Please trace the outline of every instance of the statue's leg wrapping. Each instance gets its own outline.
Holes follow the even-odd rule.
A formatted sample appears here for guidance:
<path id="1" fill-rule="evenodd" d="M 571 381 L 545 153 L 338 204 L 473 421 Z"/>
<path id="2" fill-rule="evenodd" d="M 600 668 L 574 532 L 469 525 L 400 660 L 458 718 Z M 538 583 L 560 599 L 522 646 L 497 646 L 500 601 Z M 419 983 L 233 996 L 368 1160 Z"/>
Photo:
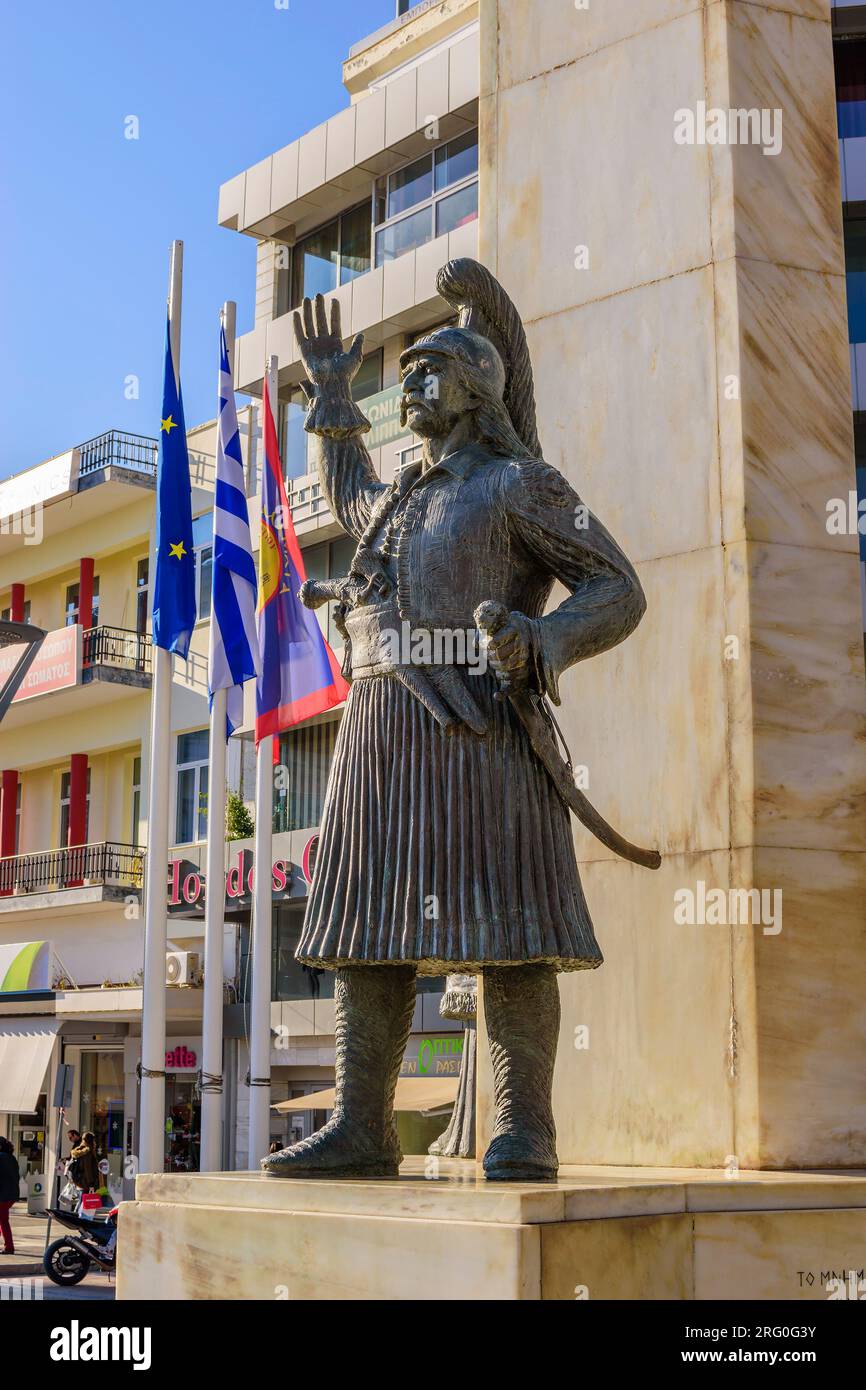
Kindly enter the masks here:
<path id="1" fill-rule="evenodd" d="M 495 1121 L 493 1136 L 482 1163 L 488 1181 L 544 1180 L 555 1178 L 558 1166 L 555 1144 L 556 1136 L 552 1107 L 552 1085 L 560 1019 L 560 998 L 555 968 L 541 965 L 484 968 L 484 1013 L 490 1048 L 494 1079 Z"/>
<path id="2" fill-rule="evenodd" d="M 287 1177 L 336 1176 L 396 1177 L 402 1157 L 393 1112 L 396 1085 L 415 1006 L 415 969 L 413 965 L 360 966 L 337 970 L 335 990 L 336 1016 L 336 1105 L 330 1121 L 312 1136 L 261 1161 L 265 1171 Z"/>

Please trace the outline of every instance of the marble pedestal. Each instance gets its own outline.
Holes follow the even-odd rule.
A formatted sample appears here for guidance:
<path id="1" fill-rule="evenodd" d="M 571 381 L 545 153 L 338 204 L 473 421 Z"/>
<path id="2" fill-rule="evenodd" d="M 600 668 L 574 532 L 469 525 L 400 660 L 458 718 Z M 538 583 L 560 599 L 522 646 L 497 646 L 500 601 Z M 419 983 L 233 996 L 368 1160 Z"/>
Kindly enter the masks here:
<path id="1" fill-rule="evenodd" d="M 289 1181 L 252 1173 L 139 1176 L 135 1200 L 120 1207 L 117 1297 L 122 1300 L 414 1300 L 430 1298 L 464 1300 L 596 1300 L 827 1299 L 826 1278 L 866 1267 L 866 1174 L 743 1172 L 731 1179 L 723 1170 L 566 1166 L 556 1184 L 487 1185 L 472 1160 L 407 1159 L 399 1179 L 380 1182 Z"/>

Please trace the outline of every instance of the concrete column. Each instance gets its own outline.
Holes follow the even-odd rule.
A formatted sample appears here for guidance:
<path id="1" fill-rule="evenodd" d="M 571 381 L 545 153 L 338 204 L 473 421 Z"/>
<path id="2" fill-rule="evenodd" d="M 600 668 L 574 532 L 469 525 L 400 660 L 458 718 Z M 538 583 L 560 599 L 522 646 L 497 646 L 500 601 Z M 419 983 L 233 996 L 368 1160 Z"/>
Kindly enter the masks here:
<path id="1" fill-rule="evenodd" d="M 70 798 L 68 843 L 69 847 L 86 844 L 87 839 L 87 783 L 88 761 L 87 754 L 77 753 L 70 756 Z"/>
<path id="2" fill-rule="evenodd" d="M 11 595 L 10 614 L 12 622 L 24 622 L 25 587 L 23 583 L 13 583 L 11 587 Z"/>
<path id="3" fill-rule="evenodd" d="M 866 1158 L 866 923 L 864 679 L 857 536 L 829 534 L 827 504 L 855 488 L 830 5 L 813 0 L 778 4 L 717 0 L 546 6 L 543 25 L 531 0 L 481 0 L 481 255 L 512 293 L 525 321 L 534 362 L 542 446 L 635 561 L 649 601 L 643 625 L 621 648 L 572 670 L 563 682 L 563 726 L 594 802 L 630 839 L 659 844 L 665 860 L 655 875 L 617 860 L 580 829 L 574 830 L 583 881 L 606 962 L 599 972 L 562 976 L 563 1022 L 554 1094 L 562 1162 L 762 1167 L 857 1166 Z M 490 1126 L 490 1076 L 481 1046 L 480 1141 Z M 745 143 L 733 143 L 729 110 L 758 113 Z"/>
<path id="4" fill-rule="evenodd" d="M 256 253 L 256 285 L 255 324 L 268 323 L 279 313 L 279 293 L 281 272 L 289 272 L 291 249 L 284 243 L 268 240 L 257 242 Z"/>
<path id="5" fill-rule="evenodd" d="M 17 805 L 18 771 L 14 769 L 3 769 L 2 774 L 2 807 L 0 807 L 0 859 L 5 860 L 14 856 L 16 852 L 16 815 Z M 0 896 L 10 896 L 14 890 L 14 885 L 6 865 L 0 864 Z"/>
<path id="6" fill-rule="evenodd" d="M 79 582 L 79 622 L 84 632 L 92 627 L 93 603 L 94 560 L 90 557 L 82 557 L 80 561 Z"/>

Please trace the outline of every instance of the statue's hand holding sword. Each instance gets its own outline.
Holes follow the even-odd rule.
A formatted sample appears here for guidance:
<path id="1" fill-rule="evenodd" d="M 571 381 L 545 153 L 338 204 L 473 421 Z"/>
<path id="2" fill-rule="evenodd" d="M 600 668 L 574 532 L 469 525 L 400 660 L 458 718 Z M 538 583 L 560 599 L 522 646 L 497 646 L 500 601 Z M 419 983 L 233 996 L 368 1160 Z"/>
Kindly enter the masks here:
<path id="1" fill-rule="evenodd" d="M 658 869 L 662 860 L 658 851 L 640 848 L 627 841 L 604 820 L 575 783 L 571 769 L 558 749 L 548 721 L 542 712 L 540 698 L 530 690 L 528 683 L 528 643 L 518 620 L 520 615 L 512 615 L 500 602 L 489 600 L 479 605 L 474 614 L 476 625 L 486 643 L 490 660 L 500 686 L 495 698 L 500 701 L 508 699 L 528 733 L 533 749 L 551 777 L 561 798 L 590 832 L 618 856 L 647 868 Z"/>

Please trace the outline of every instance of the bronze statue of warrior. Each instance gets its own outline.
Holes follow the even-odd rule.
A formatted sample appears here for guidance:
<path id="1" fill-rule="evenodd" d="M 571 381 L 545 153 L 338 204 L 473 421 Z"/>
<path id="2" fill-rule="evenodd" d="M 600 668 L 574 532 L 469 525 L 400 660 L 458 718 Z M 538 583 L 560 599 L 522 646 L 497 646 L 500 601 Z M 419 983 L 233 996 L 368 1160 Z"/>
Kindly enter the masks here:
<path id="1" fill-rule="evenodd" d="M 551 1180 L 558 1172 L 551 1093 L 560 1015 L 557 972 L 597 968 L 602 962 L 577 870 L 568 806 L 619 852 L 653 867 L 658 857 L 624 842 L 582 798 L 574 800 L 545 715 L 545 700 L 559 703 L 559 675 L 574 663 L 611 648 L 633 632 L 646 607 L 641 585 L 625 555 L 560 474 L 540 457 L 528 347 L 518 313 L 498 282 L 477 262 L 460 259 L 440 271 L 439 291 L 459 312 L 458 325 L 437 329 L 401 354 L 403 418 L 423 441 L 422 457 L 388 485 L 379 481 L 361 438 L 369 426 L 349 390 L 362 356 L 361 336 L 344 352 L 336 301 L 328 324 L 321 296 L 294 319 L 311 398 L 305 427 L 320 438 L 319 477 L 332 514 L 359 545 L 351 572 L 333 595 L 302 593 L 310 603 L 337 596 L 351 651 L 352 686 L 337 742 L 322 819 L 318 856 L 297 957 L 304 964 L 336 971 L 336 1102 L 332 1119 L 313 1136 L 261 1161 L 266 1172 L 291 1177 L 395 1177 L 402 1157 L 393 1117 L 394 1092 L 414 1010 L 416 974 L 479 973 L 495 1080 L 496 1120 L 483 1168 L 490 1180 Z M 487 646 L 440 652 L 435 639 L 416 661 L 401 638 L 459 632 L 475 635 L 482 624 Z M 558 609 L 544 612 L 555 579 L 570 591 Z"/>

